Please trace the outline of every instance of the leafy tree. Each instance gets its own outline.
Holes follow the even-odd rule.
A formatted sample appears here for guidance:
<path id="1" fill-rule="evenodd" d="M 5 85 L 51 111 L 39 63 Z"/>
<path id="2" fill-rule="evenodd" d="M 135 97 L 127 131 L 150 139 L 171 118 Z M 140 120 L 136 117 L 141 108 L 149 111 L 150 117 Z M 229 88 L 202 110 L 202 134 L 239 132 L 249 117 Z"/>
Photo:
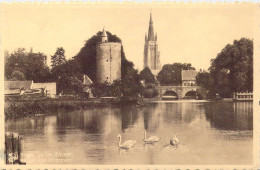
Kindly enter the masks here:
<path id="1" fill-rule="evenodd" d="M 11 80 L 14 81 L 22 81 L 26 80 L 25 77 L 25 75 L 21 72 L 17 70 L 16 70 L 12 72 L 11 76 Z"/>
<path id="2" fill-rule="evenodd" d="M 127 69 L 127 73 L 122 81 L 122 92 L 123 96 L 137 96 L 141 92 L 143 87 L 140 81 L 140 78 L 138 74 L 138 71 L 131 67 L 128 67 Z"/>
<path id="3" fill-rule="evenodd" d="M 83 87 L 82 82 L 83 84 L 83 76 L 80 65 L 76 60 L 72 59 L 64 63 L 52 68 L 51 72 L 52 74 L 52 80 L 57 82 L 57 91 L 58 93 L 62 92 L 67 93 L 78 93 L 82 91 Z"/>
<path id="4" fill-rule="evenodd" d="M 65 50 L 61 47 L 60 47 L 58 48 L 57 49 L 54 55 L 52 56 L 51 57 L 51 61 L 52 65 L 50 66 L 55 67 L 62 64 L 66 62 Z"/>
<path id="5" fill-rule="evenodd" d="M 28 63 L 27 63 L 25 75 L 26 75 L 27 80 L 32 80 L 35 82 L 45 82 L 49 81 L 50 75 L 50 71 L 47 65 L 46 64 L 46 60 L 47 56 L 42 53 L 30 53 L 32 52 L 28 53 L 27 60 Z"/>
<path id="6" fill-rule="evenodd" d="M 94 97 L 99 97 L 97 98 L 104 97 L 108 97 L 108 96 L 110 97 L 111 95 L 110 90 L 111 88 L 108 82 L 103 82 L 105 83 L 94 83 L 91 88 L 91 91 Z"/>
<path id="7" fill-rule="evenodd" d="M 70 87 L 69 89 L 73 92 L 77 94 L 79 94 L 83 92 L 83 84 L 82 80 L 76 77 L 70 77 L 69 82 L 70 80 L 69 84 L 70 82 Z"/>
<path id="8" fill-rule="evenodd" d="M 156 86 L 153 84 L 150 84 L 146 85 L 147 86 L 143 89 L 142 93 L 142 96 L 146 97 L 144 98 L 149 98 L 156 97 L 158 95 L 158 91 Z"/>
<path id="9" fill-rule="evenodd" d="M 213 90 L 221 96 L 226 97 L 231 97 L 232 93 L 234 92 L 253 91 L 253 41 L 246 38 L 242 38 L 239 40 L 234 40 L 233 45 L 229 44 L 225 46 L 222 50 L 217 56 L 216 58 L 211 61 L 211 66 L 209 69 L 212 77 L 214 81 L 214 86 Z"/>
<path id="10" fill-rule="evenodd" d="M 212 89 L 213 85 L 213 80 L 210 73 L 205 71 L 200 71 L 199 73 L 198 71 L 196 78 L 196 82 L 198 86 L 201 86 L 208 90 Z"/>
<path id="11" fill-rule="evenodd" d="M 107 83 L 109 82 L 99 83 L 94 83 L 91 88 L 92 93 L 94 97 L 112 97 L 110 96 L 116 97 L 120 97 L 122 94 L 121 82 L 120 80 L 116 80 L 111 84 Z"/>
<path id="12" fill-rule="evenodd" d="M 8 80 L 12 79 L 12 75 L 13 71 L 18 71 L 24 75 L 26 80 L 32 80 L 35 82 L 44 82 L 49 81 L 50 73 L 49 69 L 46 64 L 46 60 L 47 56 L 42 53 L 40 53 L 26 52 L 24 48 L 19 48 L 7 57 L 6 56 L 5 67 L 5 76 L 7 80 Z"/>
<path id="13" fill-rule="evenodd" d="M 148 67 L 146 67 L 140 72 L 139 76 L 140 74 L 140 79 L 145 81 L 146 84 L 151 83 L 155 83 L 155 78 L 151 71 Z"/>
<path id="14" fill-rule="evenodd" d="M 111 96 L 118 97 L 122 96 L 122 81 L 120 80 L 114 80 L 114 81 L 111 86 L 110 90 Z"/>
<path id="15" fill-rule="evenodd" d="M 163 66 L 162 70 L 158 73 L 158 77 L 157 77 L 159 82 L 164 85 L 180 85 L 182 82 L 181 71 L 184 70 L 195 70 L 195 68 L 190 64 L 185 63 L 183 64 L 179 63 L 175 63 L 173 64 L 167 64 Z"/>
<path id="16" fill-rule="evenodd" d="M 205 71 L 199 71 L 197 74 L 196 78 L 196 82 L 198 86 L 202 86 L 197 90 L 201 92 L 197 92 L 200 94 L 204 94 L 206 95 L 200 97 L 207 98 L 207 97 L 210 98 L 215 97 L 215 92 L 213 90 L 213 78 L 212 78 L 210 73 L 204 70 Z"/>

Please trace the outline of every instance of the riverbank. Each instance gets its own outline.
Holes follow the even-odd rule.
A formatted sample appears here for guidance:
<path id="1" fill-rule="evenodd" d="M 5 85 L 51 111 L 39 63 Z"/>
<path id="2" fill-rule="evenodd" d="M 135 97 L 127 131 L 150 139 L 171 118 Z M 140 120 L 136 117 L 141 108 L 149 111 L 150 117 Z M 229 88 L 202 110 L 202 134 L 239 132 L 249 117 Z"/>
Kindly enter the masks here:
<path id="1" fill-rule="evenodd" d="M 58 99 L 53 99 L 47 98 L 49 99 L 21 100 L 9 100 L 5 101 L 5 110 L 4 108 L 5 119 L 18 118 L 32 116 L 36 116 L 43 113 L 61 110 L 69 111 L 78 110 L 90 108 L 107 107 L 115 107 L 120 105 L 120 103 L 117 99 L 113 100 L 91 99 L 64 99 L 56 98 Z"/>
<path id="2" fill-rule="evenodd" d="M 85 109 L 93 108 L 110 107 L 118 107 L 122 104 L 134 104 L 130 102 L 122 102 L 121 100 L 117 99 L 105 99 L 107 98 L 101 99 L 103 98 L 97 99 L 91 99 L 69 98 L 57 98 L 53 99 L 49 98 L 43 98 L 45 99 L 41 99 L 19 100 L 6 100 L 5 103 L 4 113 L 5 115 L 5 119 L 9 119 L 35 116 L 59 110 L 69 111 Z M 158 100 L 158 98 L 150 98 L 152 99 L 148 99 L 138 100 L 137 105 L 141 106 L 148 105 L 150 104 L 148 103 L 171 103 L 192 102 L 212 102 L 212 100 L 170 100 L 172 101 L 166 100 Z M 229 100 L 224 100 L 227 101 L 231 101 Z"/>

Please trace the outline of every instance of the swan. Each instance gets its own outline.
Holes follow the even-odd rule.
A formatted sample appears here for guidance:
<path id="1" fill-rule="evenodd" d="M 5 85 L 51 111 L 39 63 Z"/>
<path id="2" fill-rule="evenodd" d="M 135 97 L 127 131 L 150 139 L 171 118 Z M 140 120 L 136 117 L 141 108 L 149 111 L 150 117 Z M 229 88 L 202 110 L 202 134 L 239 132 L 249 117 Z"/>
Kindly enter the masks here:
<path id="1" fill-rule="evenodd" d="M 146 132 L 144 129 L 144 142 L 147 143 L 152 143 L 157 142 L 161 139 L 157 136 L 152 136 L 147 139 L 146 138 Z"/>
<path id="2" fill-rule="evenodd" d="M 179 139 L 175 133 L 175 136 L 170 139 L 170 144 L 174 146 L 178 147 L 179 143 Z"/>
<path id="3" fill-rule="evenodd" d="M 118 147 L 124 149 L 129 149 L 133 147 L 135 145 L 136 141 L 135 140 L 131 140 L 125 141 L 122 145 L 121 142 L 121 136 L 119 133 L 117 137 L 119 138 L 118 145 Z"/>

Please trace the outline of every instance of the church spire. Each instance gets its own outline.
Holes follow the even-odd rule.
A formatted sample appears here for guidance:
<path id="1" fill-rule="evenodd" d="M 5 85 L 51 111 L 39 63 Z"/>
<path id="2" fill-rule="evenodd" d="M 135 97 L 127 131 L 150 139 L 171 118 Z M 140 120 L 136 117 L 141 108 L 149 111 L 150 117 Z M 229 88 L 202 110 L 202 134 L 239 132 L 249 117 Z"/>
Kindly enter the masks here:
<path id="1" fill-rule="evenodd" d="M 150 13 L 150 20 L 149 24 L 148 37 L 148 41 L 152 41 L 151 40 L 153 41 L 154 39 L 154 35 L 153 24 L 152 17 L 152 13 Z"/>

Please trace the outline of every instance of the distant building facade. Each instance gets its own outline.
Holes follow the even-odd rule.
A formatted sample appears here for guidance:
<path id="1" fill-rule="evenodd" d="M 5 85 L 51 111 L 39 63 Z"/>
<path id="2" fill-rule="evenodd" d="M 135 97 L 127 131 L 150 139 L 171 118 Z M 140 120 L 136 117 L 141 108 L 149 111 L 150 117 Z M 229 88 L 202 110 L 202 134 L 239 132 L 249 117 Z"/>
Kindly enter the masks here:
<path id="1" fill-rule="evenodd" d="M 56 82 L 44 83 L 35 83 L 32 81 L 6 81 L 4 82 L 5 90 L 4 89 L 5 96 L 23 96 L 40 97 L 48 97 L 55 98 L 56 96 Z"/>
<path id="2" fill-rule="evenodd" d="M 41 92 L 45 94 L 42 95 L 46 97 L 55 98 L 56 96 L 56 82 L 48 82 L 46 83 L 34 83 L 33 85 L 33 89 L 37 90 L 38 89 L 39 91 L 42 90 Z"/>
<path id="3" fill-rule="evenodd" d="M 182 78 L 182 86 L 196 86 L 196 78 L 197 74 L 196 70 L 182 70 L 181 74 Z"/>
<path id="4" fill-rule="evenodd" d="M 97 83 L 102 83 L 104 82 L 113 83 L 114 80 L 121 79 L 121 43 L 117 42 L 108 42 L 108 38 L 105 30 L 103 29 L 101 40 L 101 42 L 98 42 L 96 46 L 96 79 Z"/>
<path id="5" fill-rule="evenodd" d="M 160 55 L 160 53 L 158 49 L 157 36 L 157 34 L 154 35 L 153 22 L 152 18 L 152 14 L 150 14 L 150 20 L 149 22 L 148 37 L 146 33 L 145 37 L 144 54 L 144 68 L 147 67 L 153 72 L 153 70 L 161 70 Z"/>

